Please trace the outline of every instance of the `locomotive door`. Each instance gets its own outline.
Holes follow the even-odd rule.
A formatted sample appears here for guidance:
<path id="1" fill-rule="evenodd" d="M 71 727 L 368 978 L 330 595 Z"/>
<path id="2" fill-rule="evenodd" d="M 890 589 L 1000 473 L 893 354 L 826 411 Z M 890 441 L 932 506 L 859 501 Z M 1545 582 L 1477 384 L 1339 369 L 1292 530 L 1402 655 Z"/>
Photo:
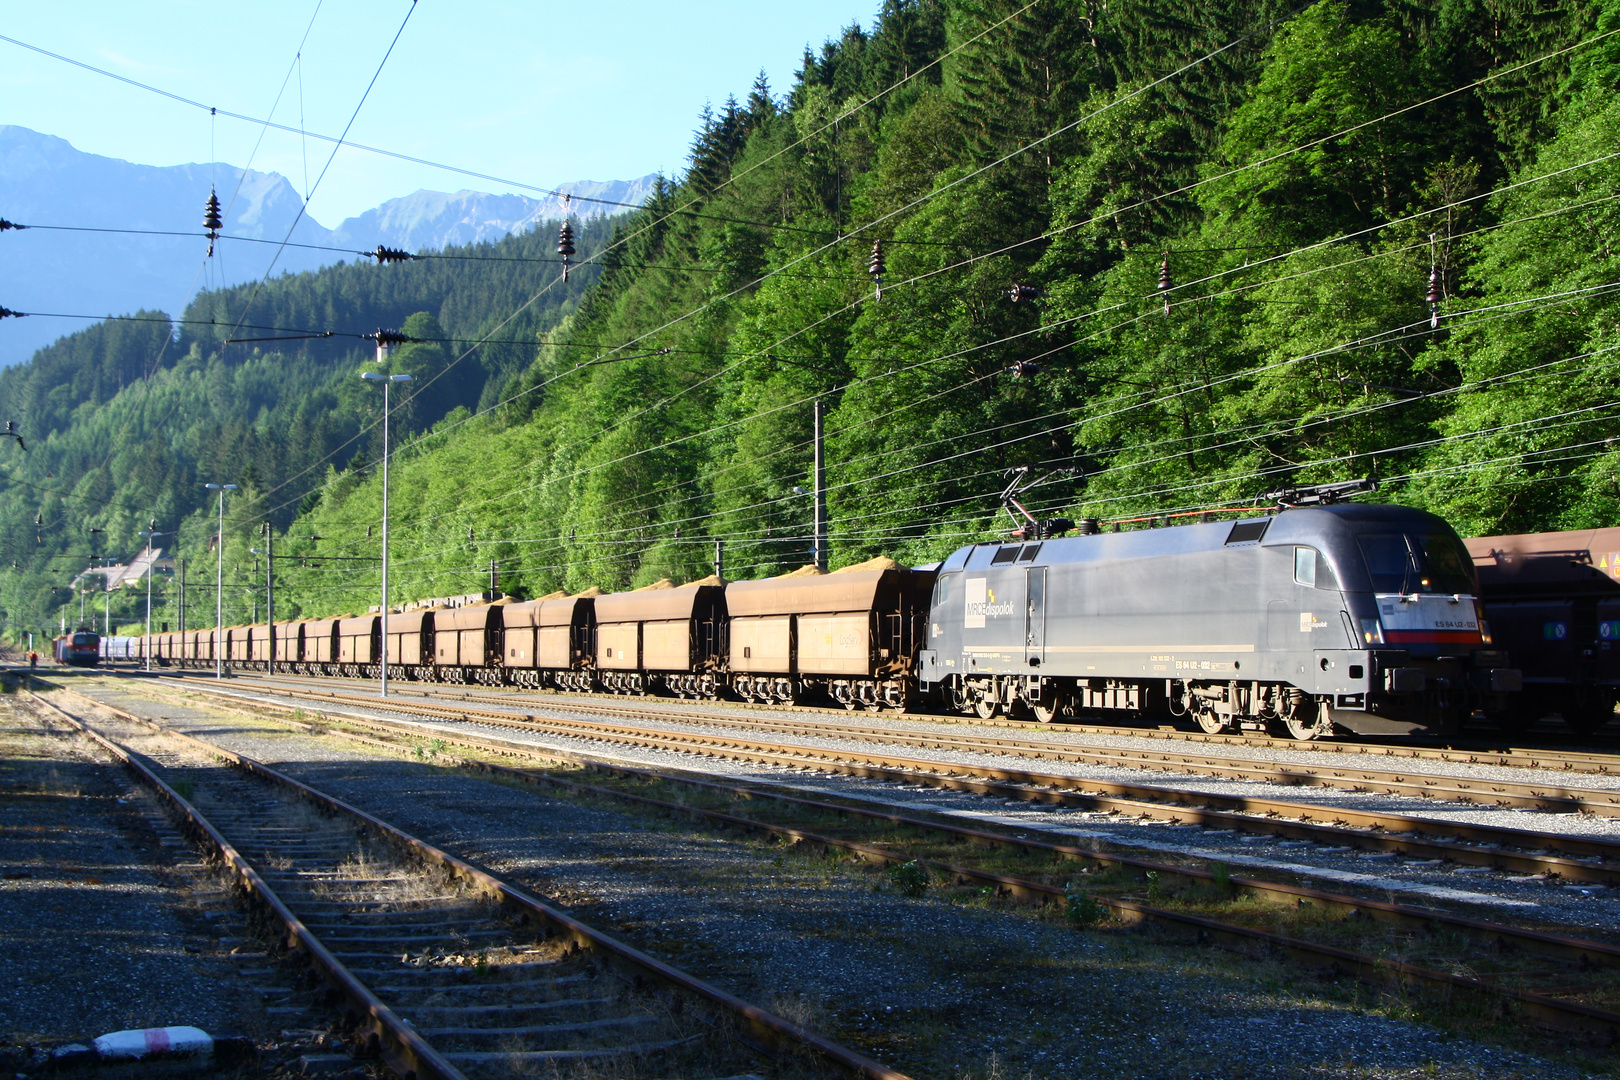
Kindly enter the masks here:
<path id="1" fill-rule="evenodd" d="M 1026 574 L 1026 619 L 1025 648 L 1026 662 L 1032 667 L 1039 667 L 1044 659 L 1044 643 L 1046 612 L 1045 597 L 1046 567 L 1027 569 Z"/>

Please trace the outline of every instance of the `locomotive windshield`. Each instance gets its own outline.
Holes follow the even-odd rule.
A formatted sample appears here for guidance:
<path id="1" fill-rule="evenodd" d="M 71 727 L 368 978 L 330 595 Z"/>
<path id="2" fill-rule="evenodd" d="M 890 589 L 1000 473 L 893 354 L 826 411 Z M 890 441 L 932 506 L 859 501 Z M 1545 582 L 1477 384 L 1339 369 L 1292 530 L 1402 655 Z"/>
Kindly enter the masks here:
<path id="1" fill-rule="evenodd" d="M 1418 534 L 1369 534 L 1358 537 L 1375 593 L 1395 593 L 1470 594 L 1476 591 L 1470 560 L 1459 541 L 1449 534 L 1433 532 Z"/>
<path id="2" fill-rule="evenodd" d="M 98 635 L 81 633 L 73 635 L 71 642 L 72 645 L 81 647 L 98 645 L 99 639 Z"/>

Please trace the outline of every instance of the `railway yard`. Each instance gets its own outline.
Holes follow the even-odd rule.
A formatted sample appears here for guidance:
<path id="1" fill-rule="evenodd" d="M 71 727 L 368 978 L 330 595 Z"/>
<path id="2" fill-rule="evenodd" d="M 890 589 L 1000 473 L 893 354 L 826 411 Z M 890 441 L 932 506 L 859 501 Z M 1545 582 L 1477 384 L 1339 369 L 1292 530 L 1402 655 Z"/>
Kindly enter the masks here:
<path id="1" fill-rule="evenodd" d="M 35 1068 L 50 1047 L 117 1029 L 179 1023 L 243 1033 L 259 1050 L 240 1075 L 853 1076 L 1611 1076 L 1620 1009 L 1620 756 L 1577 745 L 1536 749 L 1276 740 L 1237 736 L 402 684 L 382 703 L 371 684 L 349 680 L 79 672 L 55 669 L 4 697 L 8 768 L 3 889 L 8 1067 Z"/>

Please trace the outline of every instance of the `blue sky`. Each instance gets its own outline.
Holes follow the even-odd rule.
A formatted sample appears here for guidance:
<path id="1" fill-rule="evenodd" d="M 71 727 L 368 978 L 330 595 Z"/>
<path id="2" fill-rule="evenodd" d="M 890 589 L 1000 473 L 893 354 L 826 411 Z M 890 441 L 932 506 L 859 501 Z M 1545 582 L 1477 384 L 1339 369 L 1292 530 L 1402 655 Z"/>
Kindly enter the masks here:
<path id="1" fill-rule="evenodd" d="M 681 168 L 700 109 L 733 93 L 742 99 L 762 66 L 779 94 L 789 88 L 806 44 L 816 47 L 854 20 L 869 26 L 880 0 L 712 0 L 684 4 L 638 0 L 582 5 L 503 3 L 496 0 L 421 0 L 350 132 L 353 140 L 540 186 L 583 179 L 622 179 Z M 1 33 L 219 108 L 264 118 L 287 80 L 274 120 L 335 136 L 347 122 L 410 5 L 408 0 L 320 0 L 268 4 L 67 2 L 8 5 Z M 84 151 L 155 165 L 218 160 L 283 173 L 302 191 L 316 179 L 331 152 L 331 145 L 271 131 L 254 154 L 261 128 L 209 114 L 0 41 L 0 120 L 65 138 Z M 329 226 L 384 201 L 422 188 L 508 190 L 498 185 L 348 149 L 340 150 L 310 203 L 312 216 Z M 300 64 L 293 61 L 314 14 Z"/>

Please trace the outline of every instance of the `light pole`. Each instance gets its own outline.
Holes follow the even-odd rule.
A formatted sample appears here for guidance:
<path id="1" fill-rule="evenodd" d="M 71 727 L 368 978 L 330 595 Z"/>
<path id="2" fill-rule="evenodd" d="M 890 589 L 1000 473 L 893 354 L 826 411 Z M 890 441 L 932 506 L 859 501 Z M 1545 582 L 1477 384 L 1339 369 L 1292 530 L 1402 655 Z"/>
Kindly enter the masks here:
<path id="1" fill-rule="evenodd" d="M 155 561 L 152 555 L 152 542 L 154 538 L 163 534 L 155 530 L 156 521 L 152 519 L 149 523 L 149 529 L 137 534 L 147 536 L 147 554 L 148 558 L 145 620 L 145 641 L 143 651 L 144 671 L 151 672 L 151 587 Z"/>
<path id="2" fill-rule="evenodd" d="M 216 484 L 210 483 L 205 485 L 205 489 L 219 491 L 218 532 L 216 539 L 217 559 L 216 584 L 216 623 L 213 650 L 215 654 L 216 679 L 222 679 L 223 675 L 222 605 L 223 589 L 223 502 L 226 491 L 238 489 L 236 484 Z"/>
<path id="3" fill-rule="evenodd" d="M 381 572 L 381 642 L 380 665 L 380 696 L 386 697 L 388 673 L 388 627 L 389 615 L 388 560 L 389 523 L 388 514 L 389 474 L 389 448 L 390 384 L 413 381 L 409 374 L 385 375 L 373 372 L 362 372 L 361 377 L 369 381 L 381 382 L 384 390 L 383 437 Z"/>
<path id="4" fill-rule="evenodd" d="M 101 564 L 103 571 L 102 576 L 104 599 L 104 637 L 110 637 L 110 598 L 107 583 L 108 576 L 105 571 L 106 559 L 98 553 L 94 556 L 94 561 Z M 98 528 L 93 528 L 88 531 L 93 538 L 92 542 L 95 550 L 99 553 L 100 537 L 105 535 L 105 530 Z"/>

